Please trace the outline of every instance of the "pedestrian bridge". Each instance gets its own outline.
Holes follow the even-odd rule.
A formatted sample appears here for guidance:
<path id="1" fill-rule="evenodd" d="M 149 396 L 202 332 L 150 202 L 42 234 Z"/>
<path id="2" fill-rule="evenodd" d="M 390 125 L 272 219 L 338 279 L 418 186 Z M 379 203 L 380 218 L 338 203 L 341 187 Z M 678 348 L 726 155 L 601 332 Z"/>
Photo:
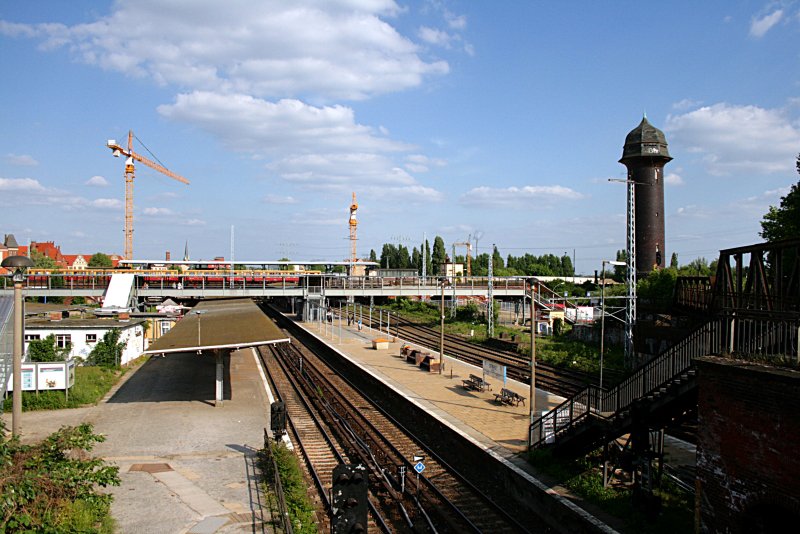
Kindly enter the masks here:
<path id="1" fill-rule="evenodd" d="M 348 276 L 333 274 L 310 274 L 285 272 L 266 274 L 210 271 L 203 273 L 193 272 L 121 270 L 132 275 L 132 296 L 138 299 L 153 298 L 194 298 L 245 297 L 249 298 L 268 297 L 296 297 L 307 299 L 365 297 L 435 297 L 444 293 L 445 297 L 487 297 L 489 289 L 489 279 L 485 277 L 456 277 L 443 289 L 436 277 L 407 277 L 397 278 L 366 276 Z M 37 272 L 28 273 L 25 294 L 29 297 L 103 297 L 113 276 L 121 271 L 75 272 L 63 271 L 49 273 Z M 521 297 L 526 294 L 526 279 L 515 277 L 492 277 L 492 294 L 496 297 Z M 11 296 L 13 292 L 12 282 L 4 277 L 0 281 L 0 296 Z"/>

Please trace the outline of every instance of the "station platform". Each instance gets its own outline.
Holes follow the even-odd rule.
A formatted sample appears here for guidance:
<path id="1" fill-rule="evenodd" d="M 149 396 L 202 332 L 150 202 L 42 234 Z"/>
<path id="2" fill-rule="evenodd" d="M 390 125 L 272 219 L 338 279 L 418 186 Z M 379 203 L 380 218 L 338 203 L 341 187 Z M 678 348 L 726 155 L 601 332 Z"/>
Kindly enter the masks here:
<path id="1" fill-rule="evenodd" d="M 364 367 L 440 419 L 448 421 L 454 427 L 467 434 L 484 447 L 505 458 L 511 458 L 525 451 L 530 417 L 530 385 L 509 379 L 504 386 L 501 379 L 486 378 L 492 389 L 483 391 L 467 390 L 462 382 L 472 375 L 482 376 L 482 369 L 446 356 L 442 373 L 425 371 L 410 363 L 400 353 L 402 345 L 407 344 L 438 357 L 438 352 L 424 348 L 366 327 L 359 331 L 356 324 L 340 326 L 335 318 L 333 323 L 296 323 L 318 337 Z M 563 397 L 537 389 L 535 409 L 539 413 L 552 409 L 563 401 Z M 516 406 L 497 403 L 494 396 L 504 387 L 511 390 L 525 398 L 525 403 Z M 377 338 L 389 339 L 388 349 L 374 350 L 371 342 Z"/>
<path id="2" fill-rule="evenodd" d="M 510 379 L 503 386 L 502 381 L 487 378 L 492 390 L 482 391 L 466 390 L 461 383 L 472 374 L 482 376 L 482 369 L 445 355 L 442 373 L 425 371 L 405 359 L 401 354 L 401 347 L 406 344 L 437 356 L 439 352 L 424 348 L 366 327 L 359 330 L 356 323 L 349 325 L 335 318 L 333 323 L 297 322 L 299 326 L 318 338 L 423 409 L 481 447 L 490 455 L 505 463 L 539 489 L 547 493 L 580 516 L 598 532 L 613 533 L 624 527 L 620 519 L 612 517 L 594 505 L 583 500 L 534 469 L 522 456 L 526 450 L 530 413 L 529 398 L 530 386 Z M 563 401 L 563 397 L 536 389 L 536 411 L 540 413 L 553 408 Z M 502 405 L 495 401 L 495 396 L 504 387 L 526 398 L 525 404 L 516 406 Z M 373 339 L 389 339 L 388 349 L 373 349 Z"/>
<path id="3" fill-rule="evenodd" d="M 215 407 L 214 390 L 216 363 L 213 357 L 193 352 L 154 357 L 129 371 L 98 405 L 76 409 L 24 412 L 22 419 L 22 442 L 36 442 L 64 426 L 92 423 L 94 432 L 106 436 L 106 441 L 97 444 L 91 454 L 119 467 L 120 486 L 106 488 L 114 497 L 111 511 L 119 533 L 176 533 L 209 534 L 268 533 L 273 531 L 270 513 L 263 500 L 255 470 L 256 452 L 263 447 L 263 429 L 269 426 L 269 403 L 265 380 L 253 349 L 248 348 L 225 355 L 224 367 L 226 375 L 223 407 Z"/>

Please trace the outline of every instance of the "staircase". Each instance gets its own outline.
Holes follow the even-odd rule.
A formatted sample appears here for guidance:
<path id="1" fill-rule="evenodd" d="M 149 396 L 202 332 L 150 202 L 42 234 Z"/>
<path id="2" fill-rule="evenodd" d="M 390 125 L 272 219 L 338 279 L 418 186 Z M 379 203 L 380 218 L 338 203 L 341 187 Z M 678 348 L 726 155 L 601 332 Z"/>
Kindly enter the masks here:
<path id="1" fill-rule="evenodd" d="M 617 386 L 609 390 L 603 390 L 593 385 L 586 388 L 534 421 L 530 428 L 531 449 L 549 448 L 558 454 L 571 455 L 586 453 L 629 431 L 635 419 L 644 418 L 654 424 L 665 424 L 696 405 L 696 374 L 693 362 L 696 357 L 723 353 L 725 331 L 722 319 L 713 319 L 696 330 L 681 342 L 645 364 Z"/>

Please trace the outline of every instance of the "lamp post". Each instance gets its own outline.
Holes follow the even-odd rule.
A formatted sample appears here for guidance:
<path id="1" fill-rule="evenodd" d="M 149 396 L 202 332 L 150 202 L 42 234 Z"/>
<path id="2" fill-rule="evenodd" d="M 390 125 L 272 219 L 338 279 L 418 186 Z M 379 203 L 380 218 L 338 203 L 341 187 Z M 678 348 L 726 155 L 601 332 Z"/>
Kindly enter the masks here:
<path id="1" fill-rule="evenodd" d="M 603 379 L 604 357 L 604 331 L 605 309 L 604 298 L 605 276 L 605 266 L 606 264 L 618 266 L 626 266 L 625 262 L 610 260 L 602 260 L 601 277 L 601 325 L 600 348 L 600 378 L 599 385 L 601 392 L 603 389 Z"/>
<path id="2" fill-rule="evenodd" d="M 530 298 L 531 302 L 530 306 L 531 326 L 531 371 L 530 394 L 530 409 L 529 424 L 532 425 L 536 417 L 536 393 L 535 378 L 536 356 L 536 343 L 535 345 L 536 329 L 535 296 L 534 282 L 536 282 L 536 278 L 528 278 L 531 293 Z M 530 446 L 530 430 L 529 432 L 529 448 Z"/>
<path id="3" fill-rule="evenodd" d="M 445 318 L 444 307 L 444 289 L 450 283 L 446 277 L 441 277 L 438 279 L 441 288 L 440 311 L 440 346 L 439 344 L 440 359 L 439 374 L 441 374 L 444 363 L 444 322 Z"/>
<path id="4" fill-rule="evenodd" d="M 9 256 L 2 261 L 1 266 L 12 272 L 11 277 L 14 284 L 13 354 L 13 368 L 12 373 L 13 381 L 12 404 L 12 436 L 20 436 L 21 428 L 22 398 L 22 356 L 24 349 L 24 318 L 22 284 L 25 278 L 24 271 L 34 265 L 31 259 L 25 256 Z"/>
<path id="5" fill-rule="evenodd" d="M 202 314 L 207 313 L 207 310 L 195 310 L 193 313 L 197 315 L 198 323 L 197 322 L 198 342 L 198 353 L 202 352 L 201 351 L 201 320 Z"/>

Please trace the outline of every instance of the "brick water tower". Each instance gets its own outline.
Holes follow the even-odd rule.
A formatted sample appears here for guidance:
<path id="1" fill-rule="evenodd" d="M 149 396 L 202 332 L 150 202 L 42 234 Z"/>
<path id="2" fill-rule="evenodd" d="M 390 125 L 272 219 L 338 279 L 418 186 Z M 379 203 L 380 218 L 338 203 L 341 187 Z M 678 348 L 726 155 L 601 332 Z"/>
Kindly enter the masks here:
<path id="1" fill-rule="evenodd" d="M 673 159 L 669 154 L 664 133 L 650 124 L 645 116 L 639 125 L 626 136 L 622 158 L 618 161 L 628 168 L 627 180 L 634 183 L 633 198 L 629 198 L 629 202 L 634 204 L 634 253 L 637 276 L 645 276 L 655 268 L 664 268 L 666 259 L 664 201 L 664 165 Z"/>

